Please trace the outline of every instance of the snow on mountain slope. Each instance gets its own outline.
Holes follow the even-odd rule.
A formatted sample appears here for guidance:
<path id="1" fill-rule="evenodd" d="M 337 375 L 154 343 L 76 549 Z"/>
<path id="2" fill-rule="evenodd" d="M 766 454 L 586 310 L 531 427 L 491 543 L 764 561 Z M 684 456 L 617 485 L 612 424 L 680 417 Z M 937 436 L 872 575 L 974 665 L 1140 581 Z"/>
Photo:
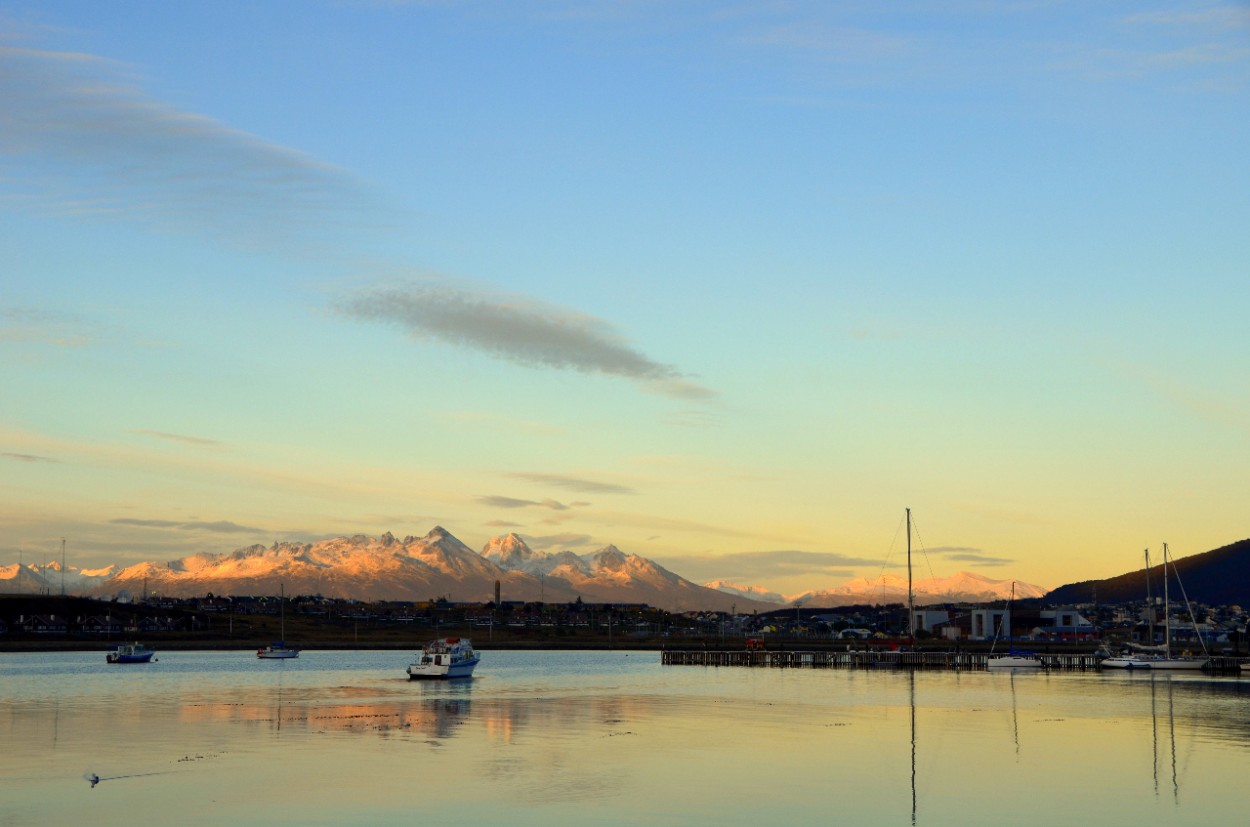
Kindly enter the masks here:
<path id="1" fill-rule="evenodd" d="M 996 580 L 968 572 L 960 572 L 946 578 L 915 579 L 911 587 L 915 603 L 982 603 L 1009 599 L 1014 586 L 1015 598 L 1043 597 L 1047 590 L 1035 585 L 1009 580 Z M 908 583 L 905 577 L 894 574 L 885 574 L 876 579 L 860 578 L 849 580 L 839 587 L 804 594 L 792 601 L 807 606 L 832 606 L 863 604 L 907 603 Z"/>
<path id="2" fill-rule="evenodd" d="M 736 596 L 774 604 L 786 604 L 791 600 L 779 593 L 757 586 L 745 586 L 722 580 L 716 580 L 704 584 L 705 587 Z"/>
<path id="3" fill-rule="evenodd" d="M 71 566 L 66 566 L 63 577 L 60 563 L 55 561 L 45 565 L 16 563 L 0 567 L 0 594 L 60 594 L 63 588 L 68 593 L 80 593 L 99 583 L 104 582 L 115 573 L 117 567 L 111 566 L 101 569 L 81 569 Z"/>
<path id="4" fill-rule="evenodd" d="M 270 546 L 256 545 L 221 554 L 198 554 L 166 562 L 144 562 L 121 569 L 113 567 L 93 571 L 65 570 L 65 591 L 106 597 L 162 594 L 183 597 L 217 594 L 275 594 L 283 587 L 287 594 L 313 594 L 350 599 L 423 601 L 443 597 L 455 601 L 493 601 L 497 582 L 503 600 L 570 602 L 644 603 L 671 611 L 718 610 L 768 610 L 789 599 L 763 588 L 714 581 L 706 586 L 695 584 L 648 559 L 610 545 L 589 554 L 533 551 L 516 533 L 493 538 L 477 553 L 439 525 L 423 537 L 349 535 L 311 543 L 276 542 Z M 961 572 L 951 578 L 916 581 L 914 588 L 918 602 L 982 602 L 1007 598 L 1012 583 Z M 851 580 L 837 588 L 803 595 L 797 599 L 804 606 L 906 602 L 906 578 L 888 573 L 879 578 Z M 59 564 L 0 567 L 0 593 L 56 593 L 62 588 Z M 1017 597 L 1041 596 L 1044 589 L 1016 582 Z"/>

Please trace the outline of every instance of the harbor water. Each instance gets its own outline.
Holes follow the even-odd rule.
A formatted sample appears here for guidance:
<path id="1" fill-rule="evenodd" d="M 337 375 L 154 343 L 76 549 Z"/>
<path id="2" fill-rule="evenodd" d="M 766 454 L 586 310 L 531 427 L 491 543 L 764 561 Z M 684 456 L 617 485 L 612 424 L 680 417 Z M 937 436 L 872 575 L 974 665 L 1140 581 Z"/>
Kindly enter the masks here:
<path id="1" fill-rule="evenodd" d="M 151 664 L 109 665 L 100 653 L 0 654 L 0 825 L 392 825 L 422 823 L 446 825 L 732 825 L 836 823 L 874 825 L 1107 825 L 1241 823 L 1250 768 L 1250 680 L 1229 676 L 1081 672 L 1019 673 L 845 669 L 722 668 L 661 665 L 659 652 L 487 652 L 471 681 L 409 682 L 404 672 L 412 651 L 304 651 L 297 660 L 259 661 L 252 652 L 160 652 Z"/>

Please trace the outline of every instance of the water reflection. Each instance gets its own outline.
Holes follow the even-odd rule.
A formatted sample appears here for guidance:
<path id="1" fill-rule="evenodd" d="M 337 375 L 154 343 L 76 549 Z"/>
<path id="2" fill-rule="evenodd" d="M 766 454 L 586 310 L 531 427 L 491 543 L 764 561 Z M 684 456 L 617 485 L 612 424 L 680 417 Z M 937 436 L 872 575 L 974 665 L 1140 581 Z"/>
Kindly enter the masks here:
<path id="1" fill-rule="evenodd" d="M 416 685 L 401 691 L 369 686 L 348 685 L 322 688 L 287 687 L 279 674 L 272 686 L 240 688 L 212 700 L 198 700 L 181 707 L 177 715 L 182 723 L 199 725 L 218 723 L 236 724 L 269 731 L 274 737 L 329 734 L 372 734 L 388 737 L 401 733 L 437 740 L 453 737 L 471 713 L 470 684 L 435 687 Z"/>
<path id="2" fill-rule="evenodd" d="M 916 673 L 913 669 L 909 674 L 909 692 L 911 748 L 911 824 L 916 826 L 917 820 L 916 762 L 917 745 L 916 740 Z"/>
<path id="3" fill-rule="evenodd" d="M 500 653 L 473 682 L 409 683 L 395 653 L 311 653 L 274 670 L 221 654 L 179 658 L 171 652 L 154 670 L 122 676 L 68 660 L 52 681 L 44 663 L 31 675 L 0 661 L 0 822 L 20 827 L 57 823 L 127 824 L 126 800 L 139 795 L 154 813 L 178 813 L 183 824 L 315 823 L 353 825 L 397 824 L 411 818 L 415 790 L 468 790 L 463 802 L 421 796 L 424 819 L 454 823 L 507 819 L 512 825 L 797 823 L 826 821 L 924 827 L 1000 824 L 1004 811 L 1019 826 L 1090 822 L 1110 827 L 1160 822 L 1233 820 L 1241 811 L 1236 780 L 1250 770 L 1245 709 L 1250 681 L 1145 675 L 1109 678 L 1095 674 L 999 675 L 897 671 L 663 668 L 653 661 L 592 653 Z M 1041 807 L 1019 808 L 1040 790 L 1059 790 Z M 82 780 L 85 769 L 102 779 L 94 790 Z"/>

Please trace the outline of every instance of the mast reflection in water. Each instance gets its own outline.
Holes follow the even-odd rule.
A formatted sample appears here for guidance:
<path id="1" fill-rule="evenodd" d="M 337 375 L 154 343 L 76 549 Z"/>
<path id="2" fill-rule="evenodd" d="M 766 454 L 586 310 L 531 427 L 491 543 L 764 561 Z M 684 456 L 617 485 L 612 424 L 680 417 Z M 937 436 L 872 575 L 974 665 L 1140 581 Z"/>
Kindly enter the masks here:
<path id="1" fill-rule="evenodd" d="M 136 799 L 156 821 L 193 825 L 299 823 L 378 825 L 410 822 L 418 805 L 422 820 L 447 823 L 506 822 L 511 825 L 837 823 L 885 825 L 1002 825 L 1006 811 L 1016 825 L 1238 822 L 1242 808 L 1240 779 L 1249 773 L 1247 683 L 1235 678 L 1049 672 L 1031 675 L 890 670 L 663 667 L 656 652 L 492 652 L 472 682 L 428 684 L 406 680 L 409 652 L 305 652 L 276 669 L 247 653 L 169 653 L 143 672 L 109 669 L 95 654 L 5 655 L 0 661 L 0 823 L 19 826 L 57 823 L 134 824 Z M 1170 765 L 1171 796 L 1159 791 Z M 92 789 L 86 777 L 110 779 Z"/>

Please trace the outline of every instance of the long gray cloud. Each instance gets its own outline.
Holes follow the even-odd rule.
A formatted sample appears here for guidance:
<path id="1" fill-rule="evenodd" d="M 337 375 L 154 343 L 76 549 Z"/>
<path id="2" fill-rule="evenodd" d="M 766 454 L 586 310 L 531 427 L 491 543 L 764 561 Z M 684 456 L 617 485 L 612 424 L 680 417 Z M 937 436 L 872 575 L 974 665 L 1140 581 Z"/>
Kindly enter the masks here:
<path id="1" fill-rule="evenodd" d="M 939 547 L 928 549 L 928 553 L 938 555 L 952 561 L 972 563 L 982 566 L 1003 566 L 1017 562 L 1012 558 L 994 556 L 986 553 L 979 549 L 964 547 Z"/>
<path id="2" fill-rule="evenodd" d="M 600 547 L 596 540 L 590 535 L 584 534 L 563 533 L 551 535 L 536 535 L 522 534 L 522 538 L 533 550 L 552 551 L 583 549 L 590 547 Z"/>
<path id="3" fill-rule="evenodd" d="M 1 452 L 0 457 L 12 460 L 30 463 L 59 463 L 59 460 L 49 457 L 22 453 L 6 452 Z"/>
<path id="4" fill-rule="evenodd" d="M 498 495 L 483 495 L 476 498 L 481 502 L 489 506 L 509 509 L 535 507 L 542 507 L 554 510 L 568 510 L 571 506 L 552 499 L 546 499 L 539 501 L 521 499 Z"/>
<path id="5" fill-rule="evenodd" d="M 265 533 L 265 529 L 242 525 L 228 521 L 177 521 L 154 519 L 122 518 L 110 520 L 111 524 L 156 528 L 169 528 L 188 531 L 199 530 L 204 530 L 217 533 Z"/>
<path id="6" fill-rule="evenodd" d="M 204 447 L 221 447 L 222 443 L 217 440 L 208 438 L 146 429 L 132 429 L 132 433 L 180 443 Z"/>
<path id="7" fill-rule="evenodd" d="M 858 557 L 834 552 L 818 552 L 799 550 L 776 550 L 733 553 L 714 556 L 695 556 L 665 557 L 663 563 L 668 568 L 695 580 L 725 579 L 748 584 L 757 580 L 798 576 L 849 577 L 853 568 L 867 566 L 881 566 L 882 559 Z"/>
<path id="8" fill-rule="evenodd" d="M 607 321 L 569 309 L 447 283 L 429 283 L 366 289 L 338 300 L 336 308 L 341 315 L 358 320 L 396 325 L 416 340 L 429 340 L 470 348 L 528 367 L 562 369 L 620 377 L 636 381 L 647 391 L 688 400 L 708 400 L 716 397 L 713 391 L 692 381 L 671 366 L 651 360 L 621 337 Z"/>
<path id="9" fill-rule="evenodd" d="M 519 472 L 505 475 L 511 478 L 524 480 L 534 483 L 564 488 L 585 493 L 614 494 L 637 494 L 635 490 L 623 485 L 564 475 L 541 473 L 523 473 Z"/>
<path id="10" fill-rule="evenodd" d="M 0 46 L 0 159 L 17 162 L 6 164 L 6 201 L 17 208 L 83 215 L 103 214 L 179 230 L 206 233 L 243 246 L 274 246 L 296 239 L 307 242 L 337 226 L 366 223 L 378 205 L 377 198 L 348 173 L 304 154 L 148 97 L 133 83 L 123 65 L 91 55 Z"/>

